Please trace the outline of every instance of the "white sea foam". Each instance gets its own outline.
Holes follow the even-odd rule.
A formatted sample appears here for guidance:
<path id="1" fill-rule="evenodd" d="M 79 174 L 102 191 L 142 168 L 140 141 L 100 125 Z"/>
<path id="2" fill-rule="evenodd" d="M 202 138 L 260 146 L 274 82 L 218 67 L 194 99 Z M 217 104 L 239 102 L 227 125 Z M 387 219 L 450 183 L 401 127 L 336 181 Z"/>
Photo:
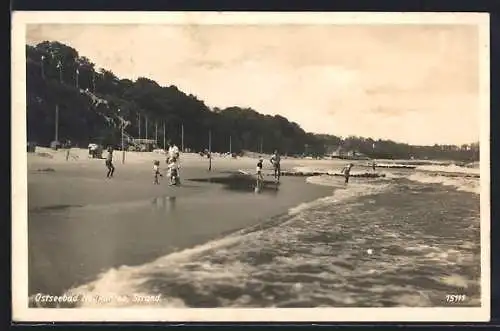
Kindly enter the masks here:
<path id="1" fill-rule="evenodd" d="M 316 176 L 311 176 L 306 178 L 306 183 L 337 188 L 345 188 L 344 178 L 337 176 L 332 176 L 333 173 L 330 173 L 322 175 Z M 354 189 L 356 189 L 360 183 L 355 176 L 351 182 L 354 185 Z M 369 178 L 367 179 L 363 178 L 362 181 L 365 182 L 373 181 L 374 179 Z M 354 177 L 357 173 L 352 173 Z M 358 173 L 360 174 L 366 174 L 364 173 Z"/>
<path id="2" fill-rule="evenodd" d="M 229 246 L 241 240 L 241 235 L 235 234 L 194 247 L 169 254 L 154 261 L 137 267 L 123 266 L 116 268 L 112 268 L 103 273 L 94 281 L 74 288 L 67 291 L 65 295 L 78 295 L 89 298 L 98 296 L 111 299 L 106 302 L 96 302 L 91 300 L 79 302 L 81 307 L 90 308 L 98 306 L 103 307 L 107 306 L 111 307 L 122 306 L 133 307 L 133 303 L 113 299 L 135 295 L 151 295 L 146 293 L 142 293 L 140 288 L 143 283 L 148 280 L 147 274 L 168 270 L 173 271 L 183 266 L 198 255 L 220 247 Z M 164 307 L 176 307 L 181 308 L 186 306 L 180 298 L 167 298 L 163 297 L 158 305 Z M 212 277 L 219 277 L 222 275 L 212 270 Z"/>
<path id="3" fill-rule="evenodd" d="M 301 166 L 299 167 L 295 167 L 291 170 L 294 172 L 301 172 L 307 174 L 317 173 L 334 176 L 335 175 L 341 175 L 342 167 L 334 168 L 328 168 Z M 353 170 L 352 169 L 350 173 L 352 177 L 365 175 L 370 173 L 365 170 L 359 171 Z M 316 184 L 321 185 L 321 183 L 317 182 L 319 183 L 314 182 L 315 185 Z M 332 185 L 328 185 L 326 186 L 330 186 Z"/>
<path id="4" fill-rule="evenodd" d="M 408 176 L 409 180 L 415 181 L 426 184 L 441 184 L 447 186 L 454 187 L 460 191 L 468 192 L 478 194 L 480 194 L 480 182 L 477 178 L 457 177 L 451 177 L 439 175 L 438 174 L 432 175 L 421 172 L 417 172 Z"/>
<path id="5" fill-rule="evenodd" d="M 390 163 L 376 163 L 377 167 L 390 168 L 407 168 L 412 169 L 416 167 L 410 164 Z M 372 164 L 368 165 L 371 166 L 371 165 Z"/>
<path id="6" fill-rule="evenodd" d="M 454 164 L 453 164 L 445 166 L 441 165 L 426 165 L 418 166 L 417 169 L 418 170 L 434 172 L 441 172 L 452 173 L 467 174 L 478 175 L 480 174 L 480 170 L 479 168 L 458 166 Z"/>
<path id="7" fill-rule="evenodd" d="M 327 167 L 309 166 L 298 166 L 292 168 L 292 171 L 297 172 L 309 173 L 318 172 L 324 173 L 335 172 L 340 172 L 341 168 L 342 167 L 337 167 L 337 169 L 335 169 L 331 167 L 325 168 Z"/>
<path id="8" fill-rule="evenodd" d="M 314 183 L 322 182 L 318 185 L 330 186 L 336 188 L 331 196 L 324 197 L 313 201 L 300 204 L 298 206 L 294 207 L 289 210 L 289 215 L 295 215 L 305 210 L 324 205 L 331 205 L 350 198 L 375 194 L 378 194 L 385 191 L 389 186 L 389 184 L 353 183 L 349 183 L 348 187 L 334 177 L 328 176 L 311 176 L 305 180 L 309 182 Z"/>
<path id="9" fill-rule="evenodd" d="M 342 187 L 343 185 L 343 178 L 338 177 L 334 177 L 326 175 L 322 175 L 320 176 L 311 176 L 306 178 L 306 182 L 312 184 L 324 186 L 335 187 Z"/>

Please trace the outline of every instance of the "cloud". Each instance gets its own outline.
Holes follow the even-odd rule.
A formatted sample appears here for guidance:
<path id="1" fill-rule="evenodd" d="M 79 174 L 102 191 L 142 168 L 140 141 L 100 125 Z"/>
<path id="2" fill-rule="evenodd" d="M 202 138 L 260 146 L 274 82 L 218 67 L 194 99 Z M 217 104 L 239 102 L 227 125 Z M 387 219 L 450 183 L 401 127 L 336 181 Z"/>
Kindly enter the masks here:
<path id="1" fill-rule="evenodd" d="M 310 131 L 343 135 L 356 135 L 386 138 L 415 143 L 462 143 L 478 139 L 479 132 L 478 111 L 478 42 L 477 29 L 472 26 L 375 25 L 369 26 L 354 25 L 264 26 L 182 26 L 47 25 L 29 27 L 27 35 L 28 42 L 34 43 L 47 39 L 58 40 L 72 46 L 99 66 L 108 68 L 122 78 L 150 77 L 163 85 L 175 85 L 185 92 L 197 95 L 210 106 L 222 108 L 235 105 L 253 108 L 265 114 L 281 114 Z"/>

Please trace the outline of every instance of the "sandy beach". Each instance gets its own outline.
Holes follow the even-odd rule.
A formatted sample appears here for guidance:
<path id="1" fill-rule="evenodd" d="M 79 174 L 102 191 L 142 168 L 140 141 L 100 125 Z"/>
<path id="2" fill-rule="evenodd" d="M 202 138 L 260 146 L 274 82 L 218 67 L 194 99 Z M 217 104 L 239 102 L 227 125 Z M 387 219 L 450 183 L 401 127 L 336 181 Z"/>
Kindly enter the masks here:
<path id="1" fill-rule="evenodd" d="M 182 186 L 170 188 L 165 180 L 159 185 L 153 185 L 152 162 L 155 158 L 163 162 L 165 156 L 152 153 L 127 153 L 125 165 L 121 163 L 121 152 L 115 152 L 115 178 L 105 179 L 104 160 L 88 159 L 85 150 L 72 150 L 66 162 L 65 151 L 42 150 L 28 156 L 29 262 L 29 294 L 44 293 L 59 295 L 70 288 L 92 280 L 100 273 L 110 268 L 139 265 L 169 253 L 202 244 L 223 235 L 261 222 L 287 212 L 290 208 L 332 193 L 332 187 L 319 186 L 306 183 L 305 178 L 282 177 L 280 186 L 271 181 L 272 177 L 266 177 L 266 185 L 260 194 L 254 194 L 254 177 L 236 174 L 238 169 L 253 171 L 255 160 L 248 158 L 213 158 L 212 171 L 208 171 L 208 160 L 194 154 L 183 155 L 181 161 Z M 284 167 L 290 168 L 298 164 L 292 159 L 289 163 L 284 160 Z"/>

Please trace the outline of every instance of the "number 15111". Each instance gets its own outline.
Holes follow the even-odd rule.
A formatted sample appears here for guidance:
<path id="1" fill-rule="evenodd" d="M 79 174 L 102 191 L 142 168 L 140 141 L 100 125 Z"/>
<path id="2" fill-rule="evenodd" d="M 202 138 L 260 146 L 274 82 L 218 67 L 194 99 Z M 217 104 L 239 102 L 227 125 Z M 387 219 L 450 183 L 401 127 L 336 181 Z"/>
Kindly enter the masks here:
<path id="1" fill-rule="evenodd" d="M 446 295 L 446 302 L 449 303 L 460 303 L 466 301 L 466 295 Z"/>

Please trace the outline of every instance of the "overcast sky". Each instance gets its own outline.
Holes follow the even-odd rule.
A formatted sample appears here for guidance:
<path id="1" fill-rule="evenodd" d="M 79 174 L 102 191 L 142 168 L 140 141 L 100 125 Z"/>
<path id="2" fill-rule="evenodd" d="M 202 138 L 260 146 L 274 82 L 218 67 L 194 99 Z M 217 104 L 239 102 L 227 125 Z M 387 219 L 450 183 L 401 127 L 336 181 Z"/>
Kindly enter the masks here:
<path id="1" fill-rule="evenodd" d="M 250 107 L 264 114 L 280 114 L 299 124 L 307 131 L 345 136 L 352 135 L 393 140 L 415 144 L 459 144 L 479 141 L 479 85 L 478 30 L 475 26 L 439 25 L 294 25 L 206 25 L 202 26 L 158 25 L 66 25 L 30 25 L 27 31 L 27 42 L 33 44 L 46 40 L 59 41 L 75 48 L 81 56 L 86 56 L 99 67 L 112 70 L 119 78 L 149 77 L 162 85 L 175 85 L 188 94 L 194 94 L 209 106 L 223 108 L 231 106 Z"/>

